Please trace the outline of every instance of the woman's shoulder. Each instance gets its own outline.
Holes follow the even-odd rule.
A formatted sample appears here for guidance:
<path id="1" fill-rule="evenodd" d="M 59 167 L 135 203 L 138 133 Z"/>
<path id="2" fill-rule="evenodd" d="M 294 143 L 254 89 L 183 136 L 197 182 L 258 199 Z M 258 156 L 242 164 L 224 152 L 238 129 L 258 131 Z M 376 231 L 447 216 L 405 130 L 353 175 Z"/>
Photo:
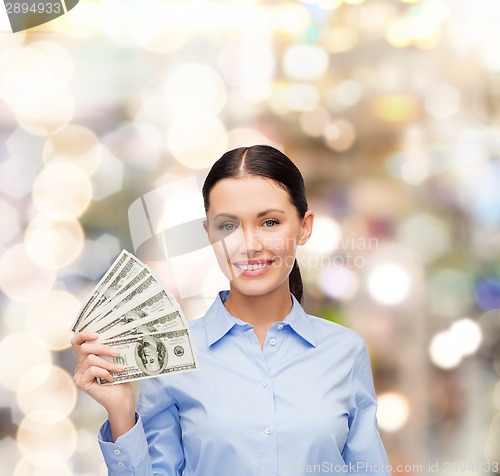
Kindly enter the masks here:
<path id="1" fill-rule="evenodd" d="M 305 317 L 310 323 L 314 330 L 316 337 L 326 340 L 336 340 L 341 341 L 345 344 L 349 344 L 353 347 L 359 347 L 365 345 L 364 339 L 357 331 L 342 324 L 317 316 L 305 313 Z"/>

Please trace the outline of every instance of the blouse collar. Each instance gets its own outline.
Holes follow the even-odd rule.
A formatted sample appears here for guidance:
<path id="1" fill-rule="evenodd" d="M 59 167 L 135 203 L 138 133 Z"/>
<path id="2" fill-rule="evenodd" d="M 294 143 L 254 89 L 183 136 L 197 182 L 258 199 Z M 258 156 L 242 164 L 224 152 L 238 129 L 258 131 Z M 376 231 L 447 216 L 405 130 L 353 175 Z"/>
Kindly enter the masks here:
<path id="1" fill-rule="evenodd" d="M 231 315 L 224 305 L 224 302 L 230 294 L 228 290 L 220 292 L 204 317 L 205 323 L 207 343 L 209 347 L 221 339 L 235 326 L 240 326 L 241 329 L 254 327 L 249 324 Z M 316 339 L 314 333 L 313 325 L 311 320 L 293 294 L 290 294 L 292 299 L 292 308 L 287 316 L 280 322 L 274 322 L 273 327 L 282 324 L 291 328 L 297 336 L 301 338 L 314 347 L 316 346 Z"/>

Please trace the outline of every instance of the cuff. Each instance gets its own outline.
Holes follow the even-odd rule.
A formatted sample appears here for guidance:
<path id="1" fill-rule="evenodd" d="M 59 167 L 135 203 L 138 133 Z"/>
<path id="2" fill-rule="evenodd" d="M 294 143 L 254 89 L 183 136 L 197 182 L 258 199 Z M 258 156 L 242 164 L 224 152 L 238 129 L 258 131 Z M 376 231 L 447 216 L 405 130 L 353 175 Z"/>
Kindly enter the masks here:
<path id="1" fill-rule="evenodd" d="M 112 442 L 111 431 L 108 420 L 103 424 L 99 432 L 98 441 L 106 464 L 110 475 L 125 476 L 130 476 L 136 474 L 138 469 L 144 466 L 145 461 L 148 457 L 148 446 L 140 415 L 136 413 L 136 425 L 126 433 L 118 438 L 115 443 Z"/>

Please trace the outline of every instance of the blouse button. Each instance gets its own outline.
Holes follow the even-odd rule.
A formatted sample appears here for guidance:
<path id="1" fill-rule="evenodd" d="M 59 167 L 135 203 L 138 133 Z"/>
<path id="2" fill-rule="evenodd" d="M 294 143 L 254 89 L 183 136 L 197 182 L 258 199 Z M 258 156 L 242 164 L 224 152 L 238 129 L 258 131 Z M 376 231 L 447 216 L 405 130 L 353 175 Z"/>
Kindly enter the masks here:
<path id="1" fill-rule="evenodd" d="M 121 453 L 119 449 L 115 449 L 114 452 L 115 455 L 120 455 L 120 453 Z"/>
<path id="2" fill-rule="evenodd" d="M 269 342 L 271 346 L 274 346 L 276 344 L 276 340 L 275 339 L 271 339 Z"/>
<path id="3" fill-rule="evenodd" d="M 271 428 L 267 427 L 265 430 L 265 432 L 267 435 L 271 434 L 272 431 Z"/>
<path id="4" fill-rule="evenodd" d="M 278 330 L 282 330 L 283 328 L 283 324 L 278 324 L 277 328 Z"/>
<path id="5" fill-rule="evenodd" d="M 263 388 L 267 388 L 268 384 L 266 381 L 263 381 L 261 385 L 262 385 Z"/>
<path id="6" fill-rule="evenodd" d="M 120 462 L 117 463 L 118 467 L 122 468 L 123 466 L 124 468 L 124 463 L 120 461 Z"/>

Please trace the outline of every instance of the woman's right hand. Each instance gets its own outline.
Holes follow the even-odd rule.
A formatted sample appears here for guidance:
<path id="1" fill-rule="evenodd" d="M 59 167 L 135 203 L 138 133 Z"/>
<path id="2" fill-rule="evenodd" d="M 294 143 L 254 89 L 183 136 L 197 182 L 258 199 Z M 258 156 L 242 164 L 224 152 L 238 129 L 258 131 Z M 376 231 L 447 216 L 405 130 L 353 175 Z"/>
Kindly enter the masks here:
<path id="1" fill-rule="evenodd" d="M 83 331 L 74 335 L 71 340 L 71 344 L 77 355 L 77 363 L 74 376 L 74 380 L 77 387 L 86 393 L 103 406 L 108 412 L 110 423 L 112 427 L 113 439 L 116 440 L 116 433 L 123 433 L 135 423 L 135 403 L 134 394 L 130 383 L 123 383 L 112 385 L 102 385 L 97 382 L 97 377 L 113 383 L 113 377 L 110 372 L 118 372 L 124 369 L 123 365 L 104 359 L 103 356 L 116 357 L 120 354 L 108 345 L 93 342 L 98 338 L 98 334 L 87 331 Z M 115 424 L 117 431 L 113 431 L 113 423 Z"/>

